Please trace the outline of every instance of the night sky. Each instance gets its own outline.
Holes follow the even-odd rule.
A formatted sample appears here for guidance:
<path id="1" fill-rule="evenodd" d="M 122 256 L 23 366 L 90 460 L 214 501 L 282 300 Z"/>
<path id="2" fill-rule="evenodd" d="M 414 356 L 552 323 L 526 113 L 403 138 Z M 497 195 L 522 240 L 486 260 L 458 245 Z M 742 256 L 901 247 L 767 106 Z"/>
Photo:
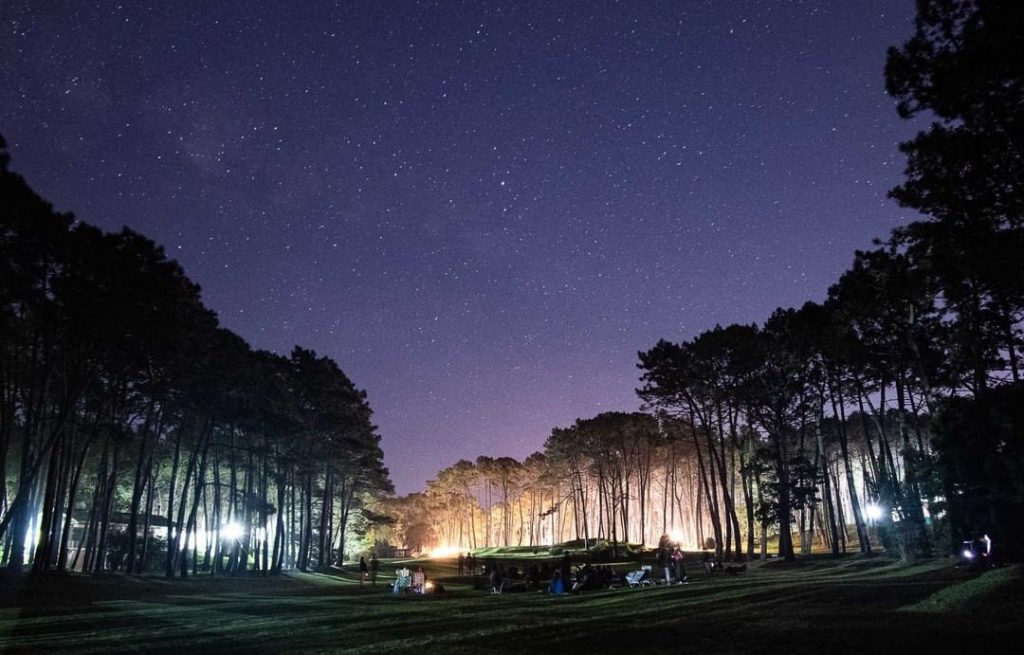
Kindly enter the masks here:
<path id="1" fill-rule="evenodd" d="M 398 492 L 416 491 L 443 466 L 482 454 L 522 457 L 540 449 L 551 428 L 604 411 L 638 409 L 636 355 L 663 337 L 681 341 L 717 324 L 764 321 L 774 308 L 820 299 L 852 260 L 852 253 L 911 217 L 885 197 L 902 176 L 903 160 L 895 146 L 916 128 L 899 120 L 883 86 L 884 51 L 912 33 L 913 1 L 815 2 L 461 2 L 241 3 L 76 3 L 2 1 L 0 7 L 0 130 L 9 142 L 13 168 L 58 208 L 111 231 L 127 225 L 160 242 L 198 284 L 223 324 L 257 347 L 286 354 L 297 343 L 332 357 L 368 395 Z"/>

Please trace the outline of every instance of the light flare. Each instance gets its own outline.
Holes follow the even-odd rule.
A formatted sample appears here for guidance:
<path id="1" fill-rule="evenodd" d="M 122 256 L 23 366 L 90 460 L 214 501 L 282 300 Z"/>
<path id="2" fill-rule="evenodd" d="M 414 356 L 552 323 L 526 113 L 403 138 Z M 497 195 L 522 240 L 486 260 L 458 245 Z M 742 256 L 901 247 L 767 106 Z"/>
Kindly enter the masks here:
<path id="1" fill-rule="evenodd" d="M 221 532 L 224 538 L 232 541 L 241 539 L 245 533 L 244 527 L 236 522 L 232 522 L 225 525 L 221 528 Z"/>
<path id="2" fill-rule="evenodd" d="M 442 545 L 430 551 L 430 558 L 435 559 L 440 559 L 454 556 L 461 552 L 461 548 L 448 545 Z"/>

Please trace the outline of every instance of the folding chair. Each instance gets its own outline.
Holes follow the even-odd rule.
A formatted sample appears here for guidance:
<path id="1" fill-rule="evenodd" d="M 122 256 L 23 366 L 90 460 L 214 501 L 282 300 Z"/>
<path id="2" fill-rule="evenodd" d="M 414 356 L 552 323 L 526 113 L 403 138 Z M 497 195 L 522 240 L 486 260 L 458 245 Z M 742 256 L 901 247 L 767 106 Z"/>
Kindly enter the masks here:
<path id="1" fill-rule="evenodd" d="M 643 570 L 639 570 L 635 571 L 632 571 L 626 574 L 625 579 L 628 586 L 632 588 L 643 586 L 644 578 L 647 573 Z"/>
<path id="2" fill-rule="evenodd" d="M 396 570 L 396 578 L 393 584 L 393 593 L 397 594 L 401 591 L 405 590 L 406 591 L 410 589 L 412 585 L 412 578 L 409 569 L 405 568 Z"/>

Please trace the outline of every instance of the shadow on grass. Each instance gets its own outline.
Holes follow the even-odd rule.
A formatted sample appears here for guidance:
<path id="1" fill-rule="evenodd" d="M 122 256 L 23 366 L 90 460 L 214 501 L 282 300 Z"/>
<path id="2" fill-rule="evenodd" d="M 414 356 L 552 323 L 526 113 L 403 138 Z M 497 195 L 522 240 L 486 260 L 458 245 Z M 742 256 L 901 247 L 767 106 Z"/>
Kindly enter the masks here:
<path id="1" fill-rule="evenodd" d="M 77 653 L 215 651 L 220 652 L 474 653 L 483 652 L 755 652 L 877 649 L 882 644 L 908 652 L 944 652 L 969 645 L 977 631 L 1020 638 L 1019 615 L 1024 606 L 1019 569 L 1009 569 L 1005 575 L 972 577 L 940 560 L 904 565 L 881 559 L 853 558 L 798 567 L 759 565 L 736 577 L 699 577 L 690 585 L 645 589 L 621 589 L 558 597 L 535 593 L 493 595 L 468 589 L 427 596 L 392 596 L 385 587 L 360 589 L 344 570 L 282 576 L 178 580 L 67 576 L 2 581 L 0 590 L 0 651 L 17 653 L 73 651 Z M 899 611 L 944 595 L 970 602 L 933 603 L 937 610 Z"/>

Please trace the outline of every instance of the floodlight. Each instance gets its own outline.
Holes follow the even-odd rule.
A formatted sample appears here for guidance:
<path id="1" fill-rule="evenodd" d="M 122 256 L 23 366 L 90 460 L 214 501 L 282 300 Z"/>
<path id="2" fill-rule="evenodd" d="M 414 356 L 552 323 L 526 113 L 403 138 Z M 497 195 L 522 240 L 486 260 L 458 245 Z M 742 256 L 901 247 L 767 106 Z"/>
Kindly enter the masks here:
<path id="1" fill-rule="evenodd" d="M 221 531 L 222 535 L 227 539 L 232 541 L 241 539 L 245 533 L 244 527 L 236 522 L 232 522 L 222 526 Z"/>

